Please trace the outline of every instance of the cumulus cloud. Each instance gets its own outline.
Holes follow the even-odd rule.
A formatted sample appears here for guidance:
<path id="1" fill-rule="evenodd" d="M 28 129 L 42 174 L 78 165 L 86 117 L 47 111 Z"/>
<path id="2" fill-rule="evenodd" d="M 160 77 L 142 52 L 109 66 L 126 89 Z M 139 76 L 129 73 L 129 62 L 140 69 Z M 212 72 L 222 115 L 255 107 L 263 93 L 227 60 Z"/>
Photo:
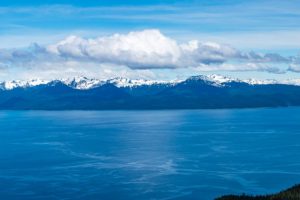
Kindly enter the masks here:
<path id="1" fill-rule="evenodd" d="M 214 71 L 218 70 L 231 71 L 266 71 L 272 73 L 284 73 L 282 69 L 274 66 L 279 63 L 290 64 L 293 58 L 288 58 L 274 53 L 262 54 L 254 52 L 243 52 L 229 45 L 210 42 L 202 42 L 195 40 L 181 43 L 163 34 L 158 30 L 144 30 L 122 34 L 115 34 L 110 36 L 94 38 L 84 38 L 76 36 L 70 36 L 54 44 L 43 46 L 36 44 L 24 49 L 4 49 L 0 50 L 0 68 L 10 67 L 29 68 L 35 68 L 49 70 L 58 70 L 59 65 L 61 68 L 70 66 L 64 63 L 76 63 L 76 70 L 88 70 L 88 66 L 92 63 L 95 65 L 123 66 L 131 70 L 177 68 L 196 68 L 203 71 Z M 292 64 L 288 70 L 298 72 Z"/>
<path id="2" fill-rule="evenodd" d="M 132 68 L 150 68 L 173 67 L 177 64 L 181 54 L 180 49 L 176 41 L 164 36 L 157 30 L 147 30 L 139 32 L 132 32 L 126 35 L 115 34 L 115 35 L 108 37 L 102 37 L 94 39 L 85 39 L 75 36 L 71 36 L 56 44 L 46 47 L 47 51 L 61 57 L 72 58 L 84 60 L 93 60 L 100 63 L 110 63 L 126 65 Z"/>
<path id="3" fill-rule="evenodd" d="M 189 65 L 192 66 L 196 66 L 200 64 L 208 64 L 223 63 L 227 60 L 231 58 L 234 58 L 239 56 L 239 51 L 227 45 L 223 45 L 215 43 L 210 42 L 204 43 L 202 43 L 196 40 L 189 42 L 185 44 L 181 44 L 180 46 L 182 58 L 181 56 L 181 65 L 191 64 Z"/>

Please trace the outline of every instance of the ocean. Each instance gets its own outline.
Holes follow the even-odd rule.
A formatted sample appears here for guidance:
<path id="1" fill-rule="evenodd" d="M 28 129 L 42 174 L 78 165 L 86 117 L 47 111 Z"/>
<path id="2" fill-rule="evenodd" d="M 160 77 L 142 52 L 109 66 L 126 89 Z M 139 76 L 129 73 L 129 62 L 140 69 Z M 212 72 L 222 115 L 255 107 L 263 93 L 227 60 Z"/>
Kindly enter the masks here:
<path id="1" fill-rule="evenodd" d="M 285 108 L 190 110 L 130 111 L 0 111 L 0 199 L 6 200 L 15 199 L 41 199 L 45 200 L 60 199 L 76 199 L 101 200 L 112 199 L 133 200 L 150 199 L 165 200 L 186 199 L 211 200 L 219 196 L 227 194 L 263 194 L 276 192 L 300 182 L 300 107 Z"/>

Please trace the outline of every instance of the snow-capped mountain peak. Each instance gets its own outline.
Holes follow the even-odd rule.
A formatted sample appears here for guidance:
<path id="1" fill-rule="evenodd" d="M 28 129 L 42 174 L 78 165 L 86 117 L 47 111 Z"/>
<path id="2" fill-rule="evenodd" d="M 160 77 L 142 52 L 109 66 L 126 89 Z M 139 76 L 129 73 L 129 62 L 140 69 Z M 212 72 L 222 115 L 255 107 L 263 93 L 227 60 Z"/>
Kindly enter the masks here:
<path id="1" fill-rule="evenodd" d="M 220 87 L 223 86 L 224 86 L 225 83 L 233 82 L 244 82 L 241 80 L 232 78 L 216 74 L 211 74 L 213 75 L 203 75 L 193 76 L 186 80 L 201 80 L 207 82 L 207 84 L 208 84 Z"/>
<path id="2" fill-rule="evenodd" d="M 281 83 L 273 79 L 260 80 L 254 79 L 247 79 L 243 81 L 251 85 L 263 85 L 270 84 L 274 84 Z"/>
<path id="3" fill-rule="evenodd" d="M 211 81 L 216 82 L 221 84 L 222 83 L 230 82 L 235 81 L 241 81 L 238 79 L 233 79 L 233 78 L 220 75 L 216 74 L 211 74 L 213 75 L 207 75 L 207 76 Z"/>
<path id="4" fill-rule="evenodd" d="M 85 90 L 95 88 L 105 84 L 112 84 L 119 88 L 126 87 L 136 87 L 145 85 L 146 86 L 157 84 L 174 85 L 186 81 L 184 80 L 174 80 L 170 81 L 156 80 L 132 79 L 120 77 L 113 78 L 105 80 L 98 79 L 94 78 L 80 77 L 75 77 L 68 79 L 60 79 L 49 81 L 47 80 L 35 79 L 24 81 L 26 80 L 17 80 L 0 82 L 0 90 L 11 90 L 17 88 L 26 88 L 41 85 L 61 83 L 75 89 Z M 200 81 L 204 81 L 208 84 L 220 87 L 226 86 L 226 83 L 235 82 L 246 83 L 251 85 L 274 84 L 299 85 L 300 85 L 300 79 L 293 79 L 281 81 L 271 80 L 266 80 L 248 79 L 242 80 L 224 76 L 216 74 L 206 75 L 192 76 L 186 80 Z"/>
<path id="5" fill-rule="evenodd" d="M 179 80 L 167 81 L 152 80 L 136 79 L 131 79 L 119 77 L 115 78 L 107 80 L 107 83 L 109 83 L 113 84 L 118 87 L 132 87 L 145 85 L 162 84 L 171 84 L 180 82 Z"/>
<path id="6" fill-rule="evenodd" d="M 18 80 L 8 81 L 0 82 L 0 89 L 5 90 L 11 90 L 17 88 L 21 88 L 32 87 L 40 85 L 49 83 L 50 81 L 38 79 L 34 79 L 26 81 L 24 80 Z"/>
<path id="7" fill-rule="evenodd" d="M 69 79 L 64 79 L 60 81 L 67 85 L 75 89 L 90 89 L 101 85 L 105 82 L 94 78 L 90 79 L 86 77 L 76 77 Z"/>

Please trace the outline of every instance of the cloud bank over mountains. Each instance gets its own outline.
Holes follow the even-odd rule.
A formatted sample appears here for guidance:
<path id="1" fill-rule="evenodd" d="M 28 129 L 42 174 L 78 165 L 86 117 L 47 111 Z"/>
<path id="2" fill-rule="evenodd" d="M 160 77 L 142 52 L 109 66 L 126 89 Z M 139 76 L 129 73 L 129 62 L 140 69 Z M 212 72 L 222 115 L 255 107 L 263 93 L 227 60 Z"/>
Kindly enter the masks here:
<path id="1" fill-rule="evenodd" d="M 287 57 L 274 53 L 261 54 L 253 51 L 249 52 L 245 52 L 237 49 L 229 45 L 210 42 L 201 42 L 197 40 L 193 40 L 185 42 L 180 42 L 163 34 L 159 30 L 153 29 L 131 32 L 127 34 L 115 34 L 110 36 L 94 38 L 84 38 L 76 36 L 70 36 L 54 44 L 44 46 L 37 44 L 32 44 L 30 47 L 21 49 L 0 49 L 0 72 L 7 73 L 24 71 L 33 72 L 36 70 L 41 70 L 45 73 L 67 73 L 71 71 L 89 71 L 90 69 L 97 70 L 97 67 L 109 70 L 119 70 L 120 66 L 131 71 L 142 70 L 148 72 L 155 69 L 171 69 L 192 68 L 201 71 L 258 71 L 274 73 L 284 73 L 288 71 L 295 72 L 300 72 L 299 64 L 300 60 L 299 56 Z"/>

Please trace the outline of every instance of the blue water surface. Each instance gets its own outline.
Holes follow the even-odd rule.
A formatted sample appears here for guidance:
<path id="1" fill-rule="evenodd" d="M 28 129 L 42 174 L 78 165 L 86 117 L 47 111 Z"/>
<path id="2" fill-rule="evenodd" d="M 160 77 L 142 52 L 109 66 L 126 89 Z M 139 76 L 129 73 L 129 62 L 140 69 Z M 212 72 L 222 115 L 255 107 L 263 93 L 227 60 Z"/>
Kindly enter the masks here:
<path id="1" fill-rule="evenodd" d="M 45 200 L 60 199 L 95 199 L 99 200 L 114 199 L 131 200 L 154 199 L 190 199 L 209 200 L 221 195 L 231 193 L 235 194 L 246 193 L 256 194 L 261 193 L 272 193 L 300 182 L 300 108 L 279 108 L 275 109 L 190 110 L 154 111 L 0 111 L 0 199 L 6 200 L 15 199 L 41 199 Z"/>

